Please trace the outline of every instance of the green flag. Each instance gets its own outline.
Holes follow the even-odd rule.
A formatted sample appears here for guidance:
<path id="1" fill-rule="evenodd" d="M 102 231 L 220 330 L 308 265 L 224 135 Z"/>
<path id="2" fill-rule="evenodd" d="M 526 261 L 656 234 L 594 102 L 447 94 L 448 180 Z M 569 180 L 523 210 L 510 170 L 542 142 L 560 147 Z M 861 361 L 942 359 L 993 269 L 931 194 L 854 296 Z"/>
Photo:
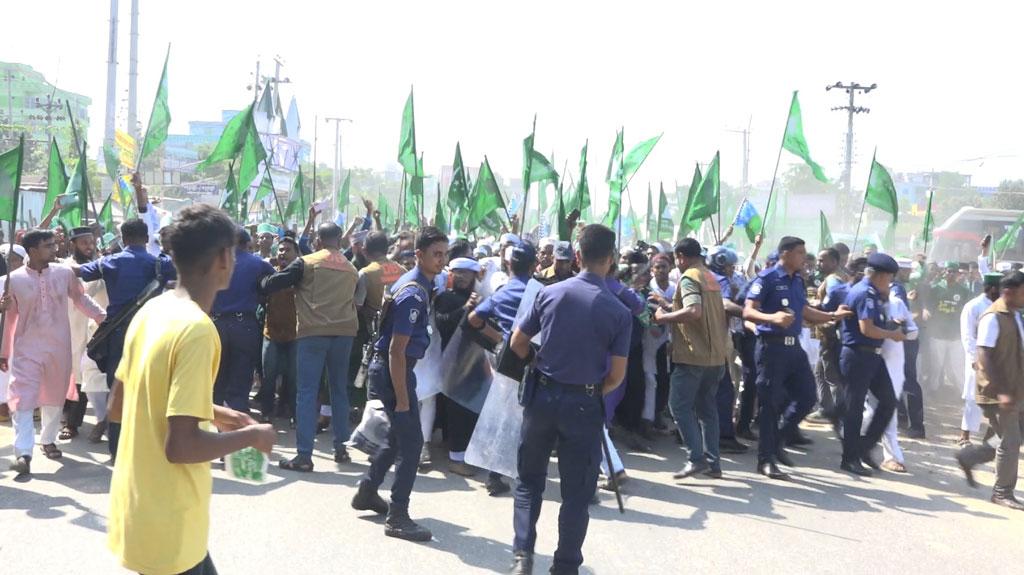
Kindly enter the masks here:
<path id="1" fill-rule="evenodd" d="M 394 223 L 395 218 L 391 206 L 381 192 L 378 196 L 378 200 L 377 205 L 380 212 L 381 225 L 386 229 L 390 228 Z"/>
<path id="2" fill-rule="evenodd" d="M 65 165 L 58 148 L 56 138 L 51 139 L 50 153 L 47 172 L 47 190 L 43 208 L 40 216 L 44 217 L 49 214 L 57 197 L 66 191 L 68 183 L 68 178 Z"/>
<path id="3" fill-rule="evenodd" d="M 609 201 L 608 210 L 603 220 L 603 224 L 609 227 L 614 227 L 619 215 L 621 208 L 622 181 L 621 177 L 624 145 L 623 142 L 623 129 L 620 129 L 616 135 L 612 153 L 609 159 L 608 167 L 606 173 L 606 181 L 609 185 Z"/>
<path id="4" fill-rule="evenodd" d="M 258 188 L 253 200 L 254 203 L 259 203 L 268 196 L 272 196 L 275 192 L 272 179 L 269 170 L 265 170 L 265 173 Z"/>
<path id="5" fill-rule="evenodd" d="M 466 205 L 469 193 L 465 170 L 461 153 L 460 144 L 457 142 L 451 182 L 449 186 L 448 193 L 446 201 L 452 214 L 461 209 Z"/>
<path id="6" fill-rule="evenodd" d="M 234 162 L 230 162 L 225 190 L 225 194 L 222 200 L 220 208 L 228 213 L 232 218 L 237 220 L 238 212 L 240 201 L 238 185 L 234 173 Z"/>
<path id="7" fill-rule="evenodd" d="M 719 211 L 720 201 L 720 155 L 717 151 L 703 178 L 690 207 L 689 218 L 695 228 L 701 223 Z"/>
<path id="8" fill-rule="evenodd" d="M 898 219 L 898 201 L 896 189 L 887 170 L 873 158 L 865 195 L 865 202 L 890 214 L 892 219 L 892 224 L 895 225 Z"/>
<path id="9" fill-rule="evenodd" d="M 250 124 L 253 124 L 253 105 L 251 104 L 233 117 L 227 124 L 214 149 L 208 157 L 196 166 L 201 170 L 214 163 L 236 158 L 250 140 Z"/>
<path id="10" fill-rule="evenodd" d="M 531 132 L 529 136 L 524 139 L 523 144 L 523 179 L 524 191 L 529 188 L 530 184 L 536 182 L 553 181 L 557 186 L 558 178 L 558 174 L 545 156 L 533 148 L 535 133 Z M 535 128 L 536 117 L 533 122 Z"/>
<path id="11" fill-rule="evenodd" d="M 1019 216 L 1016 220 L 1008 229 L 1004 235 L 994 242 L 993 249 L 1000 259 L 1004 252 L 1015 245 L 1016 245 L 1021 227 L 1024 225 L 1024 212 Z"/>
<path id="12" fill-rule="evenodd" d="M 445 216 L 443 203 L 441 199 L 441 188 L 439 180 L 437 186 L 437 198 L 434 217 L 434 226 L 443 232 L 447 234 L 449 230 L 447 219 Z"/>
<path id="13" fill-rule="evenodd" d="M 653 192 L 650 183 L 648 183 L 646 222 L 647 226 L 647 241 L 650 242 L 656 241 L 657 238 L 660 219 L 656 213 L 655 215 L 655 206 L 653 196 Z"/>
<path id="14" fill-rule="evenodd" d="M 82 147 L 82 152 L 73 174 L 69 181 L 65 193 L 76 195 L 78 201 L 73 205 L 63 209 L 59 213 L 59 218 L 70 227 L 77 227 L 82 225 L 83 219 L 83 214 L 87 208 L 89 197 L 89 182 L 87 174 L 87 166 L 86 155 L 87 143 L 83 140 Z"/>
<path id="15" fill-rule="evenodd" d="M 138 160 L 138 164 L 141 164 L 142 160 L 160 147 L 166 141 L 171 118 L 168 102 L 167 79 L 167 66 L 170 46 L 168 46 L 160 81 L 158 87 Z"/>
<path id="16" fill-rule="evenodd" d="M 743 227 L 747 237 L 752 244 L 755 241 L 756 237 L 761 231 L 763 221 L 760 215 L 749 199 L 744 199 L 738 211 L 735 219 L 733 225 L 737 227 Z"/>
<path id="17" fill-rule="evenodd" d="M 0 220 L 13 221 L 17 218 L 17 207 L 23 162 L 24 152 L 24 134 L 22 134 L 17 147 L 0 154 Z M 14 237 L 8 240 L 13 241 Z"/>
<path id="18" fill-rule="evenodd" d="M 833 246 L 834 242 L 826 217 L 823 211 L 819 211 L 820 229 L 819 250 L 824 250 Z"/>
<path id="19" fill-rule="evenodd" d="M 560 241 L 570 241 L 572 231 L 569 225 L 564 198 L 562 181 L 558 188 L 557 211 L 557 224 L 558 236 Z"/>
<path id="20" fill-rule="evenodd" d="M 934 195 L 934 190 L 930 190 L 928 193 L 928 200 L 927 209 L 924 221 L 924 224 L 922 232 L 922 239 L 925 244 L 929 243 L 932 239 L 932 232 L 934 225 L 932 214 L 932 202 Z"/>
<path id="21" fill-rule="evenodd" d="M 469 199 L 467 219 L 467 223 L 470 230 L 475 229 L 483 223 L 487 217 L 500 208 L 504 207 L 504 202 L 499 188 L 488 161 L 485 155 L 485 160 L 480 168 L 478 176 Z"/>
<path id="22" fill-rule="evenodd" d="M 410 87 L 410 93 L 408 97 L 403 110 L 398 161 L 403 167 L 406 173 L 422 176 L 422 167 L 418 163 L 415 132 L 414 99 L 413 94 L 413 89 Z"/>
<path id="23" fill-rule="evenodd" d="M 261 140 L 253 117 L 250 115 L 243 147 L 241 153 L 241 159 L 239 165 L 238 178 L 239 189 L 247 191 L 258 173 L 259 164 L 266 159 L 266 152 Z"/>
<path id="24" fill-rule="evenodd" d="M 614 195 L 610 195 L 609 213 L 605 219 L 605 225 L 613 223 L 618 215 L 622 192 L 628 185 L 631 178 L 639 169 L 662 136 L 661 133 L 657 136 L 643 141 L 636 145 L 622 158 L 621 154 L 622 148 L 618 138 L 616 143 L 621 159 L 620 169 L 614 177 L 612 188 Z M 613 167 L 610 162 L 609 168 Z M 622 135 L 620 131 L 620 140 Z"/>
<path id="25" fill-rule="evenodd" d="M 828 179 L 819 165 L 811 159 L 807 142 L 804 136 L 802 122 L 802 116 L 796 90 L 794 91 L 783 141 L 782 148 L 801 158 L 811 169 L 815 178 L 824 183 L 828 183 Z"/>
<path id="26" fill-rule="evenodd" d="M 268 123 L 274 119 L 276 115 L 275 106 L 275 100 L 270 78 L 268 78 L 256 108 L 259 115 L 266 119 Z M 279 106 L 279 98 L 277 101 Z"/>
<path id="27" fill-rule="evenodd" d="M 403 202 L 404 206 L 404 212 L 402 222 L 412 224 L 418 227 L 420 223 L 421 208 L 424 196 L 423 185 L 423 177 L 415 175 L 408 175 L 408 184 L 404 189 L 405 193 Z"/>
<path id="28" fill-rule="evenodd" d="M 686 198 L 686 202 L 682 211 L 678 232 L 677 239 L 681 239 L 685 237 L 699 225 L 699 221 L 694 224 L 691 217 L 691 210 L 703 178 L 698 163 L 695 167 L 694 173 Z"/>
<path id="29" fill-rule="evenodd" d="M 249 214 L 250 206 L 249 202 L 250 190 L 249 186 L 244 188 L 240 188 L 239 196 L 240 195 L 238 214 L 238 221 L 241 225 L 245 225 L 247 223 Z"/>
<path id="30" fill-rule="evenodd" d="M 107 144 L 105 143 L 102 148 L 104 159 L 105 167 L 108 177 L 115 183 L 119 175 L 120 161 L 118 152 L 112 144 Z"/>
<path id="31" fill-rule="evenodd" d="M 344 213 L 350 202 L 351 172 L 350 169 L 346 174 L 345 180 L 343 182 L 340 190 L 337 196 L 337 204 L 336 208 L 339 213 Z"/>
<path id="32" fill-rule="evenodd" d="M 98 221 L 103 228 L 105 233 L 116 233 L 116 228 L 113 217 L 112 210 L 112 204 L 113 192 L 110 193 L 103 204 L 98 217 Z"/>
<path id="33" fill-rule="evenodd" d="M 671 241 L 673 230 L 673 223 L 663 183 L 660 184 L 658 207 L 658 224 L 657 233 L 654 240 L 666 240 Z"/>
<path id="34" fill-rule="evenodd" d="M 293 181 L 284 215 L 285 219 L 292 218 L 302 219 L 306 217 L 304 212 L 305 210 L 304 205 L 305 201 L 303 188 L 304 182 L 302 171 L 300 166 L 297 174 Z"/>
<path id="35" fill-rule="evenodd" d="M 579 171 L 579 180 L 576 184 L 575 192 L 569 204 L 570 209 L 577 209 L 581 212 L 587 208 L 590 207 L 591 203 L 587 178 L 587 150 L 589 141 L 587 140 L 581 152 Z"/>

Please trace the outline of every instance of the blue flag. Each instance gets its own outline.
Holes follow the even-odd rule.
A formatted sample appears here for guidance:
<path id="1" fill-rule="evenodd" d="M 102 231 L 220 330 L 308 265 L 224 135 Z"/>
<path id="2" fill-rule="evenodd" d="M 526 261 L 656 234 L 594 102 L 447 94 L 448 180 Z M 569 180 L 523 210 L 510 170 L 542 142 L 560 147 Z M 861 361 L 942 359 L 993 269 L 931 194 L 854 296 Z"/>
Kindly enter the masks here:
<path id="1" fill-rule="evenodd" d="M 744 227 L 748 238 L 752 243 L 756 235 L 761 232 L 762 220 L 754 205 L 748 200 L 745 199 L 738 212 L 733 226 L 740 227 Z"/>

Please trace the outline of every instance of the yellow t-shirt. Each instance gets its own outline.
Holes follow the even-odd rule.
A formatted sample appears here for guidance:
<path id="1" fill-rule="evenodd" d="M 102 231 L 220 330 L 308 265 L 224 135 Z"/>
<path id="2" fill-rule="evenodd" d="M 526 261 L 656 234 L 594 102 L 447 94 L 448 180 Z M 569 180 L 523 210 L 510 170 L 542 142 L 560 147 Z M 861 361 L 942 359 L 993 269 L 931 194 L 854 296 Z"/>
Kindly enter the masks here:
<path id="1" fill-rule="evenodd" d="M 212 392 L 222 349 L 216 327 L 202 309 L 182 292 L 168 292 L 143 305 L 127 330 L 123 357 L 115 376 L 124 384 L 122 428 L 117 459 L 111 482 L 111 504 L 108 525 L 108 546 L 126 568 L 149 575 L 175 574 L 188 570 L 203 560 L 207 553 L 210 501 L 212 486 L 210 463 L 172 464 L 166 459 L 165 446 L 169 416 L 191 416 L 206 421 L 213 420 Z"/>

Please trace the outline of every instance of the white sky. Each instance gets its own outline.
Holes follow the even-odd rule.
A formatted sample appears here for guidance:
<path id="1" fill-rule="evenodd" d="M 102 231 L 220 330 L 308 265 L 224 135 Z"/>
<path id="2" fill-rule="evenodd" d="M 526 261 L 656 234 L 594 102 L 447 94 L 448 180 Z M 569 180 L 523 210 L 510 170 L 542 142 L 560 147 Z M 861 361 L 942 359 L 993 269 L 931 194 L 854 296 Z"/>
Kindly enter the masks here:
<path id="1" fill-rule="evenodd" d="M 1021 177 L 1024 79 L 1020 73 L 1022 4 L 1015 2 L 812 1 L 808 2 L 595 2 L 518 0 L 514 2 L 370 2 L 141 0 L 139 114 L 146 122 L 167 43 L 172 42 L 169 81 L 172 133 L 186 133 L 188 120 L 218 120 L 221 109 L 242 108 L 252 97 L 246 90 L 259 55 L 270 73 L 274 54 L 286 60 L 283 75 L 293 79 L 284 96 L 297 95 L 305 138 L 311 142 L 314 114 L 321 116 L 319 160 L 331 164 L 333 131 L 321 118 L 336 115 L 356 120 L 343 128 L 344 164 L 380 168 L 396 160 L 401 109 L 411 84 L 415 85 L 418 146 L 431 173 L 450 162 L 458 139 L 468 165 L 477 165 L 486 152 L 495 170 L 509 178 L 521 172 L 521 144 L 538 113 L 537 150 L 554 155 L 560 173 L 566 158 L 575 177 L 581 145 L 590 138 L 590 186 L 604 190 L 603 178 L 616 128 L 624 124 L 627 148 L 662 131 L 666 134 L 631 187 L 645 190 L 647 181 L 688 184 L 695 161 L 707 162 L 721 148 L 723 180 L 739 184 L 742 159 L 741 137 L 725 130 L 743 127 L 752 116 L 751 181 L 770 180 L 792 89 L 799 89 L 810 152 L 832 178 L 840 177 L 846 116 L 828 108 L 845 104 L 843 92 L 825 92 L 824 86 L 839 81 L 879 84 L 877 90 L 856 100 L 872 112 L 856 116 L 854 186 L 863 185 L 874 146 L 880 161 L 895 171 L 945 169 L 974 174 L 976 184 L 996 184 L 1000 179 Z M 61 87 L 92 96 L 90 142 L 102 140 L 109 6 L 106 0 L 5 1 L 0 59 L 30 64 Z M 124 98 L 127 90 L 130 0 L 120 0 L 118 96 Z M 795 158 L 784 153 L 783 168 Z"/>

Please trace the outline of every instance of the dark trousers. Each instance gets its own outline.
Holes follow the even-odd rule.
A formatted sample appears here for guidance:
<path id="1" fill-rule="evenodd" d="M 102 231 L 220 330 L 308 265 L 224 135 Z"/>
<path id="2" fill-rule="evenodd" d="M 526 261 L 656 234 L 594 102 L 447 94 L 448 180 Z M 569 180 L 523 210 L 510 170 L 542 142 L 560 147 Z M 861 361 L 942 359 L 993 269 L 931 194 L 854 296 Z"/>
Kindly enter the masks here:
<path id="1" fill-rule="evenodd" d="M 997 405 L 984 405 L 980 406 L 990 423 L 990 427 L 981 445 L 970 445 L 962 449 L 958 457 L 960 461 L 972 467 L 995 460 L 995 481 L 992 494 L 999 497 L 1013 497 L 1018 478 L 1018 466 L 1021 444 L 1021 439 L 1024 434 L 1024 412 L 1019 405 L 1015 404 L 1008 407 L 1001 407 Z M 987 442 L 993 435 L 998 435 L 998 447 L 993 447 Z"/>
<path id="2" fill-rule="evenodd" d="M 905 405 L 903 398 L 897 398 L 898 404 L 901 414 L 905 414 L 911 429 L 924 430 L 924 416 L 923 393 L 918 377 L 917 361 L 919 354 L 921 341 L 917 340 L 912 341 L 908 340 L 903 342 L 905 356 L 904 369 L 905 381 L 903 389 L 903 394 L 905 398 Z"/>
<path id="3" fill-rule="evenodd" d="M 81 391 L 81 384 L 76 384 L 79 398 L 78 401 L 66 401 L 63 408 L 65 423 L 67 427 L 76 429 L 82 425 L 87 406 L 88 398 L 85 392 Z"/>
<path id="4" fill-rule="evenodd" d="M 719 434 L 720 438 L 730 439 L 735 438 L 735 430 L 733 420 L 733 415 L 736 399 L 736 394 L 728 364 L 719 383 L 716 393 L 716 399 L 718 415 Z"/>
<path id="5" fill-rule="evenodd" d="M 104 367 L 108 388 L 112 389 L 117 369 L 123 356 L 128 321 L 119 327 L 111 332 L 108 342 L 108 354 L 106 363 Z M 116 422 L 108 422 L 107 434 L 108 442 L 108 449 L 113 461 L 116 460 L 117 450 L 119 443 L 121 424 Z"/>
<path id="6" fill-rule="evenodd" d="M 226 314 L 215 317 L 214 321 L 221 339 L 221 353 L 219 369 L 215 383 L 213 400 L 215 405 L 227 406 L 233 409 L 244 412 L 249 412 L 249 394 L 251 390 L 254 374 L 259 360 L 262 338 L 259 324 L 254 314 Z"/>
<path id="7" fill-rule="evenodd" d="M 589 521 L 588 505 L 595 492 L 599 466 L 602 459 L 603 417 L 600 393 L 593 394 L 552 383 L 547 385 L 537 385 L 532 398 L 524 408 L 518 459 L 519 478 L 514 491 L 514 538 L 513 548 L 515 552 L 533 552 L 536 539 L 536 524 L 540 514 L 550 456 L 557 442 L 561 497 L 562 501 L 558 517 L 559 537 L 552 567 L 575 571 L 583 561 L 581 549 L 585 538 Z"/>
<path id="8" fill-rule="evenodd" d="M 465 452 L 467 448 L 480 415 L 454 401 L 448 400 L 443 402 L 445 414 L 445 433 L 450 451 L 457 453 Z"/>
<path id="9" fill-rule="evenodd" d="M 845 384 L 844 388 L 843 441 L 843 461 L 855 461 L 867 454 L 880 439 L 890 421 L 895 410 L 896 401 L 892 383 L 881 355 L 844 346 L 840 353 L 840 366 Z M 865 400 L 869 390 L 879 403 L 865 433 L 861 434 Z"/>
<path id="10" fill-rule="evenodd" d="M 818 361 L 814 372 L 817 391 L 818 403 L 823 413 L 828 417 L 837 417 L 841 411 L 842 393 L 842 377 L 839 365 L 839 354 L 841 345 L 833 336 L 831 340 L 822 342 Z"/>
<path id="11" fill-rule="evenodd" d="M 255 398 L 260 403 L 262 413 L 266 418 L 274 415 L 275 394 L 277 398 L 278 406 L 287 405 L 289 414 L 294 416 L 296 409 L 296 341 L 276 342 L 265 338 L 263 345 L 263 376 L 261 382 L 261 387 Z M 277 380 L 280 375 L 281 381 L 280 390 L 277 394 Z"/>
<path id="12" fill-rule="evenodd" d="M 758 458 L 759 463 L 774 461 L 778 450 L 785 441 L 796 433 L 800 422 L 810 413 L 816 401 L 816 390 L 814 380 L 806 354 L 799 344 L 789 346 L 759 338 L 755 352 L 757 370 L 758 410 L 759 433 Z"/>
<path id="13" fill-rule="evenodd" d="M 416 477 L 420 454 L 424 443 L 421 427 L 417 396 L 415 392 L 416 380 L 413 370 L 414 360 L 407 359 L 406 383 L 409 400 L 409 411 L 395 412 L 396 402 L 386 357 L 377 356 L 369 366 L 367 374 L 369 399 L 381 399 L 390 423 L 387 446 L 374 457 L 362 481 L 374 489 L 379 488 L 392 465 L 397 461 L 395 476 L 390 493 L 391 513 L 408 511 L 410 497 Z"/>
<path id="14" fill-rule="evenodd" d="M 670 344 L 665 342 L 658 350 L 656 356 L 657 373 L 656 376 L 657 383 L 655 405 L 655 417 L 657 420 L 657 415 L 664 412 L 668 406 L 670 387 L 670 376 L 671 372 L 669 359 L 670 349 Z"/>
<path id="15" fill-rule="evenodd" d="M 641 423 L 646 390 L 646 382 L 643 363 L 643 346 L 636 346 L 630 350 L 624 384 L 625 388 L 623 398 L 615 410 L 615 418 L 623 428 L 632 431 L 639 431 Z"/>
<path id="16" fill-rule="evenodd" d="M 178 575 L 217 575 L 217 571 L 209 554 L 200 562 L 201 563 Z"/>
<path id="17" fill-rule="evenodd" d="M 734 345 L 739 354 L 742 366 L 742 382 L 739 395 L 739 412 L 735 426 L 742 431 L 749 431 L 753 420 L 757 396 L 757 370 L 755 356 L 755 351 L 757 340 L 755 335 L 746 330 L 741 334 L 734 335 Z"/>

